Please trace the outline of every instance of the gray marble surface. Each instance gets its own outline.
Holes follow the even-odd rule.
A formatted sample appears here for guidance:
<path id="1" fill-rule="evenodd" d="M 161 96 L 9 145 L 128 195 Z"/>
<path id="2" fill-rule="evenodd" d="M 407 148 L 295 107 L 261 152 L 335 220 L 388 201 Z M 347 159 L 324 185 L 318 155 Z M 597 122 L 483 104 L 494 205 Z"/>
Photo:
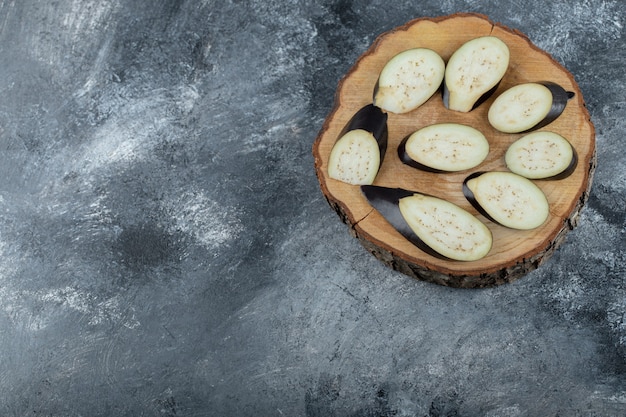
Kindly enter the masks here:
<path id="1" fill-rule="evenodd" d="M 0 416 L 617 416 L 626 414 L 626 159 L 623 155 L 626 126 L 625 9 L 622 0 L 546 2 L 542 0 L 321 1 L 291 0 L 216 1 L 25 0 L 0 2 Z M 331 106 L 338 81 L 378 35 L 417 17 L 445 15 L 461 11 L 482 13 L 527 35 L 576 76 L 596 128 L 598 164 L 590 198 L 577 227 L 549 263 L 512 284 L 484 290 L 456 290 L 414 280 L 385 267 L 362 248 L 323 199 L 314 172 L 311 146 Z"/>

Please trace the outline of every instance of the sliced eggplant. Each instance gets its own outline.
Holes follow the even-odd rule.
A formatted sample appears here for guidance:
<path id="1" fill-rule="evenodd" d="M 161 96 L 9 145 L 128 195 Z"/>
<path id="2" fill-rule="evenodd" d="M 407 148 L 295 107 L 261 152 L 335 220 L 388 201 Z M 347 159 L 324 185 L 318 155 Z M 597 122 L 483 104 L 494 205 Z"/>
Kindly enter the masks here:
<path id="1" fill-rule="evenodd" d="M 441 86 L 445 70 L 445 64 L 443 60 L 435 51 L 425 48 L 415 48 L 401 52 L 388 61 L 381 71 L 374 90 L 374 104 L 386 111 L 398 114 L 409 112 L 417 108 L 427 101 Z"/>
<path id="2" fill-rule="evenodd" d="M 499 95 L 491 106 L 488 113 L 488 120 L 495 129 L 505 133 L 515 133 L 526 132 L 543 127 L 557 119 L 564 110 L 569 99 L 574 96 L 574 92 L 568 92 L 558 84 L 546 81 L 517 84 Z"/>
<path id="3" fill-rule="evenodd" d="M 328 164 L 328 173 L 331 178 L 354 185 L 372 184 L 378 172 L 386 151 L 388 139 L 387 115 L 379 108 L 371 104 L 360 109 L 349 121 L 341 132 L 330 154 Z"/>
<path id="4" fill-rule="evenodd" d="M 542 190 L 531 181 L 526 178 L 511 172 L 478 172 L 467 177 L 463 184 L 463 192 L 468 201 L 482 214 L 492 221 L 508 228 L 523 230 L 529 230 L 541 226 L 547 219 L 549 215 L 549 205 L 546 197 Z"/>
<path id="5" fill-rule="evenodd" d="M 448 201 L 435 197 L 403 189 L 365 185 L 360 188 L 372 206 L 400 233 L 407 239 L 423 251 L 433 256 L 444 259 L 462 261 L 472 261 L 480 259 L 487 255 L 491 248 L 493 239 L 490 230 L 476 217 L 464 209 Z"/>
<path id="6" fill-rule="evenodd" d="M 469 41 L 464 44 L 453 53 L 446 66 L 443 89 L 443 98 L 444 106 L 451 110 L 462 112 L 468 112 L 483 102 L 496 90 L 508 67 L 510 56 L 509 48 L 503 41 L 494 36 L 483 36 Z"/>
<path id="7" fill-rule="evenodd" d="M 520 138 L 510 145 L 505 155 L 505 161 L 507 166 L 512 172 L 530 179 L 547 179 L 554 180 L 566 178 L 575 170 L 577 163 L 577 155 L 573 147 L 568 140 L 556 133 L 547 131 L 541 131 L 528 134 Z"/>
<path id="8" fill-rule="evenodd" d="M 481 132 L 469 126 L 455 123 L 442 123 L 424 127 L 409 135 L 402 140 L 398 148 L 398 154 L 402 162 L 410 166 L 430 172 L 450 172 L 466 170 L 477 166 L 484 161 L 489 152 L 489 143 Z"/>

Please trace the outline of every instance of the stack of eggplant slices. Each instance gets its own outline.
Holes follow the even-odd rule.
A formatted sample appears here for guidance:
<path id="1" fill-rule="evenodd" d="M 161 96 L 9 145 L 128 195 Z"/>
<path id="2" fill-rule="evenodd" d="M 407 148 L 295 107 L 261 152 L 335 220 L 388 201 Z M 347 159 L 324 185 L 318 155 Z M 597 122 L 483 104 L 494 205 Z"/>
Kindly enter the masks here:
<path id="1" fill-rule="evenodd" d="M 374 91 L 373 103 L 361 108 L 344 127 L 331 151 L 328 172 L 331 178 L 360 187 L 369 202 L 402 235 L 425 252 L 444 259 L 464 261 L 478 260 L 488 254 L 492 244 L 492 233 L 476 216 L 455 204 L 440 198 L 414 191 L 372 185 L 376 177 L 387 148 L 387 112 L 398 114 L 409 112 L 421 106 L 443 86 L 443 104 L 449 110 L 468 113 L 495 92 L 509 65 L 509 49 L 503 41 L 493 36 L 483 36 L 468 41 L 454 52 L 446 65 L 441 57 L 431 49 L 423 48 L 410 49 L 397 54 L 386 63 L 379 75 Z M 488 109 L 488 121 L 493 128 L 505 133 L 526 133 L 507 148 L 504 160 L 510 172 L 474 172 L 463 181 L 463 194 L 477 211 L 491 221 L 509 228 L 525 230 L 533 229 L 543 224 L 549 215 L 549 205 L 543 192 L 530 180 L 537 179 L 561 179 L 571 174 L 576 167 L 577 155 L 568 140 L 556 133 L 547 131 L 533 132 L 557 119 L 573 95 L 554 82 L 532 82 L 515 85 L 499 95 Z M 478 166 L 489 154 L 489 143 L 481 132 L 469 126 L 455 123 L 440 123 L 424 127 L 406 136 L 398 146 L 398 156 L 403 163 L 420 170 L 438 173 L 462 171 Z"/>

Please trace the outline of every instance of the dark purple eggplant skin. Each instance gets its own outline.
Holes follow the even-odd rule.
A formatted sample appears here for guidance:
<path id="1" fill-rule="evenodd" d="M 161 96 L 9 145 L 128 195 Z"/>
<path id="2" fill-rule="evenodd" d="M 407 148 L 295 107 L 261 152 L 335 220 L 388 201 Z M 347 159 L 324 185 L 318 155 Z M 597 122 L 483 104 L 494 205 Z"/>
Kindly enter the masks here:
<path id="1" fill-rule="evenodd" d="M 476 199 L 473 193 L 467 185 L 468 181 L 481 175 L 486 172 L 482 171 L 480 172 L 476 172 L 469 175 L 463 182 L 462 188 L 463 194 L 468 201 L 478 212 L 491 221 L 495 223 L 500 224 L 493 217 L 488 214 Z"/>
<path id="2" fill-rule="evenodd" d="M 417 194 L 429 195 L 422 193 L 399 188 L 393 188 L 371 185 L 362 185 L 361 190 L 369 202 L 402 236 L 408 240 L 419 249 L 428 254 L 437 258 L 447 260 L 452 260 L 435 251 L 421 240 L 413 231 L 404 219 L 398 205 L 400 199 Z"/>
<path id="3" fill-rule="evenodd" d="M 383 160 L 387 149 L 388 139 L 388 128 L 387 123 L 388 115 L 378 107 L 372 104 L 368 104 L 357 111 L 342 130 L 338 137 L 339 139 L 348 132 L 352 130 L 361 129 L 372 133 L 378 144 L 380 153 L 380 160 Z"/>
<path id="4" fill-rule="evenodd" d="M 487 100 L 493 95 L 500 85 L 500 80 L 496 85 L 486 92 L 476 101 L 472 107 L 471 111 L 475 109 Z M 449 91 L 445 83 L 445 78 L 442 84 L 442 98 L 445 109 L 449 109 Z"/>
<path id="5" fill-rule="evenodd" d="M 422 164 L 414 160 L 407 154 L 406 149 L 406 143 L 412 134 L 410 134 L 403 138 L 403 139 L 400 143 L 397 150 L 398 152 L 398 156 L 402 163 L 412 167 L 426 172 L 437 173 L 445 173 L 446 171 L 441 170 L 430 167 Z"/>
<path id="6" fill-rule="evenodd" d="M 527 133 L 546 126 L 556 120 L 562 113 L 566 107 L 568 101 L 575 96 L 575 92 L 566 91 L 563 87 L 556 83 L 549 81 L 541 81 L 536 84 L 541 84 L 548 88 L 552 95 L 552 105 L 546 117 L 540 122 L 534 126 L 520 133 Z"/>
<path id="7" fill-rule="evenodd" d="M 372 97 L 372 98 L 375 103 L 375 98 L 379 88 L 379 80 L 378 78 L 374 86 Z"/>

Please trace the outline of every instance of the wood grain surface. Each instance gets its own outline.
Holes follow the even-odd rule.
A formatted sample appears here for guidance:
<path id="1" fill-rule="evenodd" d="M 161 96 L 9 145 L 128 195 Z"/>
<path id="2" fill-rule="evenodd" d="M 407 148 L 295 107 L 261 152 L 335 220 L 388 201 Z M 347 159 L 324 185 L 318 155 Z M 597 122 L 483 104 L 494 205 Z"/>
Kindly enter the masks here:
<path id="1" fill-rule="evenodd" d="M 579 88 L 573 75 L 546 53 L 537 47 L 523 34 L 491 21 L 485 16 L 476 14 L 456 14 L 434 19 L 417 19 L 380 36 L 359 59 L 339 83 L 336 93 L 334 107 L 325 121 L 313 146 L 316 173 L 322 192 L 330 205 L 350 228 L 350 232 L 376 257 L 392 268 L 419 279 L 456 287 L 484 287 L 511 281 L 536 268 L 551 256 L 577 222 L 578 213 L 586 202 L 595 166 L 595 132 Z M 446 63 L 455 50 L 468 40 L 485 35 L 497 36 L 510 48 L 510 64 L 494 96 L 469 113 L 450 111 L 443 106 L 441 94 L 437 93 L 418 109 L 402 115 L 389 113 L 389 146 L 374 185 L 404 188 L 430 194 L 451 201 L 478 216 L 491 230 L 495 241 L 487 257 L 477 261 L 465 262 L 444 260 L 428 255 L 403 238 L 367 201 L 357 186 L 342 183 L 328 177 L 327 162 L 332 148 L 341 130 L 358 109 L 372 102 L 373 91 L 378 75 L 388 60 L 401 51 L 417 47 L 430 48 L 439 53 Z M 507 171 L 503 156 L 508 146 L 524 134 L 507 134 L 496 131 L 487 121 L 487 112 L 491 103 L 502 92 L 516 84 L 534 81 L 554 81 L 575 94 L 558 119 L 540 130 L 557 132 L 570 141 L 578 154 L 578 165 L 574 173 L 565 179 L 553 181 L 534 181 L 545 193 L 550 205 L 550 217 L 541 227 L 528 231 L 512 230 L 493 223 L 477 213 L 462 194 L 462 182 L 470 173 L 478 171 Z M 423 172 L 402 164 L 397 155 L 397 147 L 402 138 L 413 131 L 432 124 L 445 122 L 462 123 L 478 129 L 487 137 L 490 147 L 489 155 L 482 164 L 472 170 L 441 174 Z"/>

